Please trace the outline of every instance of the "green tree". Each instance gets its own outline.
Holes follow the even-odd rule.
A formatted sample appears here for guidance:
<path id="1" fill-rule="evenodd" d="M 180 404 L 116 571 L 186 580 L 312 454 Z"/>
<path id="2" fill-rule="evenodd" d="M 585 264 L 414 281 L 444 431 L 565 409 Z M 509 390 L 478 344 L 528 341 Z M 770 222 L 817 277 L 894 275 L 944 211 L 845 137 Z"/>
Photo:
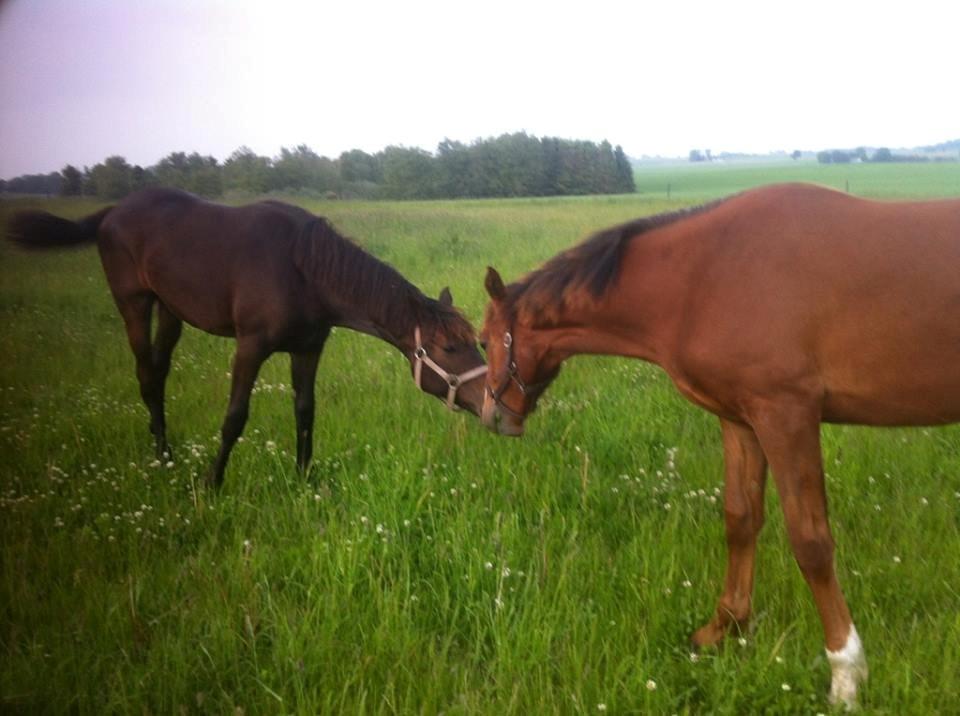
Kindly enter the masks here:
<path id="1" fill-rule="evenodd" d="M 438 146 L 436 158 L 436 187 L 438 195 L 447 198 L 457 198 L 474 196 L 471 189 L 472 159 L 470 148 L 461 142 L 449 140 L 445 138 Z"/>
<path id="2" fill-rule="evenodd" d="M 311 190 L 318 192 L 338 191 L 340 187 L 340 177 L 338 168 L 332 160 L 318 155 L 306 145 L 299 145 L 293 149 L 281 148 L 281 155 L 273 162 L 273 188 L 298 191 Z"/>
<path id="3" fill-rule="evenodd" d="M 53 172 L 46 174 L 24 175 L 12 178 L 6 182 L 5 191 L 12 193 L 53 195 L 60 193 L 63 178 L 59 172 Z"/>
<path id="4" fill-rule="evenodd" d="M 96 196 L 97 192 L 96 187 L 94 183 L 92 169 L 86 166 L 83 168 L 82 191 L 82 195 L 87 196 Z"/>
<path id="5" fill-rule="evenodd" d="M 159 161 L 151 170 L 158 183 L 164 186 L 179 188 L 205 197 L 216 197 L 222 195 L 223 183 L 220 166 L 213 156 L 202 156 L 195 152 L 188 155 L 183 152 L 174 152 Z"/>
<path id="6" fill-rule="evenodd" d="M 380 183 L 383 177 L 382 168 L 378 160 L 375 156 L 358 149 L 342 152 L 338 161 L 340 179 L 346 183 L 361 182 Z"/>
<path id="7" fill-rule="evenodd" d="M 83 175 L 77 168 L 72 165 L 68 164 L 60 172 L 63 178 L 60 190 L 61 195 L 66 196 L 78 196 L 82 194 L 83 186 Z"/>
<path id="8" fill-rule="evenodd" d="M 187 189 L 195 194 L 206 197 L 220 197 L 223 193 L 223 183 L 222 172 L 217 159 L 211 156 L 202 156 L 195 152 L 188 156 L 188 169 L 189 183 Z"/>
<path id="9" fill-rule="evenodd" d="M 273 169 L 271 160 L 267 157 L 258 155 L 248 147 L 242 146 L 230 155 L 223 165 L 223 182 L 226 189 L 249 194 L 261 194 L 267 192 L 271 188 L 272 174 Z"/>
<path id="10" fill-rule="evenodd" d="M 131 176 L 131 189 L 134 191 L 158 184 L 156 178 L 151 171 L 138 165 L 132 167 Z"/>
<path id="11" fill-rule="evenodd" d="M 436 195 L 437 177 L 435 161 L 431 154 L 421 149 L 396 146 L 388 146 L 380 155 L 384 179 L 384 192 L 388 197 L 401 199 L 430 198 Z"/>
<path id="12" fill-rule="evenodd" d="M 616 191 L 620 193 L 636 193 L 635 175 L 633 167 L 621 146 L 617 145 L 614 151 L 616 180 Z"/>
<path id="13" fill-rule="evenodd" d="M 90 181 L 94 194 L 104 199 L 118 199 L 127 195 L 132 190 L 132 168 L 123 156 L 114 155 L 93 167 L 90 171 Z"/>

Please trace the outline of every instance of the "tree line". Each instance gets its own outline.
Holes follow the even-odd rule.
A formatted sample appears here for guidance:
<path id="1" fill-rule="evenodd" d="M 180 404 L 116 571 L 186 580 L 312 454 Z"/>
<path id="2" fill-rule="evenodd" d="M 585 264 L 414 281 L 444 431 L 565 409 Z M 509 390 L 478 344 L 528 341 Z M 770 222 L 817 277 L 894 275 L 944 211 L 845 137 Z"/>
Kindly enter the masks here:
<path id="1" fill-rule="evenodd" d="M 118 199 L 135 190 L 155 185 L 181 188 L 201 196 L 217 198 L 225 193 L 255 195 L 277 192 L 297 192 L 331 197 L 413 199 L 502 197 L 626 193 L 635 192 L 633 169 L 622 148 L 605 141 L 598 143 L 514 133 L 468 143 L 444 140 L 433 153 L 417 148 L 390 146 L 374 155 L 358 149 L 347 151 L 334 160 L 318 154 L 305 145 L 282 149 L 277 157 L 260 156 L 247 147 L 240 147 L 221 163 L 213 157 L 174 151 L 149 168 L 130 164 L 123 156 L 111 156 L 92 167 L 65 166 L 61 171 L 48 174 L 26 175 L 0 183 L 0 190 L 12 193 L 51 194 Z"/>
<path id="2" fill-rule="evenodd" d="M 852 150 L 823 150 L 816 154 L 818 162 L 827 164 L 836 163 L 866 162 L 885 163 L 925 162 L 934 161 L 956 161 L 956 157 L 952 156 L 936 155 L 914 152 L 905 154 L 892 152 L 888 147 L 881 147 L 868 154 L 867 148 L 859 147 Z"/>

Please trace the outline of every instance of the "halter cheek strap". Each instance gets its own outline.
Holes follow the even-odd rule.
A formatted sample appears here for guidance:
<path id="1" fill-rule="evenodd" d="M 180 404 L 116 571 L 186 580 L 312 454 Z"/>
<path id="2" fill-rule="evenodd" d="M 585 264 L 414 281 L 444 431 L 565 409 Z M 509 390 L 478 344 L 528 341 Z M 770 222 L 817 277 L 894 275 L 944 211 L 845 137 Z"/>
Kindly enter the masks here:
<path id="1" fill-rule="evenodd" d="M 415 327 L 414 376 L 417 387 L 422 390 L 421 380 L 423 364 L 425 364 L 443 380 L 447 383 L 448 387 L 446 404 L 449 410 L 457 410 L 458 408 L 455 403 L 456 394 L 459 387 L 470 381 L 486 374 L 487 366 L 482 364 L 460 374 L 449 373 L 441 366 L 431 359 L 426 349 L 422 344 L 420 326 Z"/>
<path id="2" fill-rule="evenodd" d="M 511 408 L 503 402 L 502 396 L 511 385 L 515 386 L 525 398 L 538 395 L 550 381 L 548 380 L 528 384 L 521 378 L 517 364 L 514 357 L 514 345 L 512 331 L 507 331 L 504 335 L 503 343 L 508 352 L 508 365 L 504 379 L 497 388 L 491 389 L 488 383 L 485 389 L 501 411 L 506 412 L 514 418 L 521 420 L 525 419 L 526 415 Z"/>

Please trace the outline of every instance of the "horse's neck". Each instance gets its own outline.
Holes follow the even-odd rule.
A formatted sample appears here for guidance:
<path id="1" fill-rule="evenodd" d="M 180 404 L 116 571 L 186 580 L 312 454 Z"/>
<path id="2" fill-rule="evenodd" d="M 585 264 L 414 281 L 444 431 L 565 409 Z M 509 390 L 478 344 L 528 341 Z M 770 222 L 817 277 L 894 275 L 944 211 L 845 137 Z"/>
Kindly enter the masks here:
<path id="1" fill-rule="evenodd" d="M 414 347 L 413 329 L 406 330 L 396 324 L 395 318 L 391 321 L 391 314 L 380 307 L 376 310 L 370 307 L 357 305 L 351 305 L 341 309 L 341 315 L 335 324 L 378 338 L 392 345 L 404 354 L 411 352 Z"/>
<path id="2" fill-rule="evenodd" d="M 378 338 L 400 349 L 399 341 L 397 337 L 388 332 L 374 321 L 366 317 L 357 315 L 358 316 L 345 316 L 337 321 L 337 325 Z"/>
<path id="3" fill-rule="evenodd" d="M 413 332 L 409 335 L 401 334 L 393 327 L 385 325 L 379 317 L 364 315 L 358 311 L 355 315 L 343 315 L 336 324 L 380 339 L 396 348 L 403 353 L 407 353 L 413 350 Z"/>
<path id="4" fill-rule="evenodd" d="M 566 310 L 555 326 L 534 328 L 542 337 L 555 359 L 564 360 L 574 355 L 587 354 L 631 357 L 662 364 L 669 330 L 667 304 L 672 303 L 671 296 L 658 296 L 641 288 L 631 281 L 629 288 L 622 285 L 612 287 L 607 296 L 595 303 Z"/>
<path id="5" fill-rule="evenodd" d="M 654 347 L 648 344 L 638 332 L 629 332 L 616 325 L 599 321 L 594 323 L 578 323 L 572 322 L 561 327 L 541 327 L 534 330 L 546 344 L 548 352 L 552 354 L 555 360 L 562 361 L 575 355 L 588 354 L 633 357 L 657 363 L 657 353 Z"/>

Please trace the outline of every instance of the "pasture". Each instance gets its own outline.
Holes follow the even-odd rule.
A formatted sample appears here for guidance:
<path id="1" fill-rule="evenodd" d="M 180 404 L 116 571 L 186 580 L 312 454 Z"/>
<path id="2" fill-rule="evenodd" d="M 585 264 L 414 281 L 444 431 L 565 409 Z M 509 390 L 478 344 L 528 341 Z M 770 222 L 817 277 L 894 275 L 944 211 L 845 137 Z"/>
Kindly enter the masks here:
<path id="1" fill-rule="evenodd" d="M 829 675 L 817 613 L 788 547 L 773 483 L 767 494 L 767 524 L 760 538 L 753 622 L 719 649 L 691 656 L 686 638 L 712 614 L 724 574 L 721 447 L 717 420 L 682 400 L 659 369 L 635 361 L 581 357 L 567 365 L 519 441 L 493 436 L 468 414 L 447 414 L 441 402 L 417 393 L 403 357 L 386 343 L 342 329 L 333 331 L 318 373 L 314 468 L 306 480 L 294 468 L 295 439 L 288 359 L 274 355 L 261 372 L 247 425 L 219 494 L 203 488 L 200 480 L 218 445 L 234 343 L 187 328 L 176 352 L 168 387 L 169 464 L 155 461 L 129 349 L 94 250 L 27 256 L 4 245 L 0 249 L 0 465 L 0 709 L 13 712 L 276 713 L 799 713 L 826 712 Z M 861 698 L 865 713 L 951 713 L 960 709 L 960 427 L 887 430 L 825 425 L 824 453 L 840 577 L 872 671 Z M 486 299 L 481 280 L 487 263 L 513 279 L 597 228 L 733 191 L 750 178 L 709 167 L 668 202 L 638 175 L 638 195 L 563 199 L 400 203 L 302 202 L 434 296 L 446 285 L 478 329 Z M 887 167 L 862 194 L 895 196 L 960 194 L 960 167 Z M 78 218 L 98 207 L 83 201 L 3 201 L 0 220 L 29 204 Z"/>

